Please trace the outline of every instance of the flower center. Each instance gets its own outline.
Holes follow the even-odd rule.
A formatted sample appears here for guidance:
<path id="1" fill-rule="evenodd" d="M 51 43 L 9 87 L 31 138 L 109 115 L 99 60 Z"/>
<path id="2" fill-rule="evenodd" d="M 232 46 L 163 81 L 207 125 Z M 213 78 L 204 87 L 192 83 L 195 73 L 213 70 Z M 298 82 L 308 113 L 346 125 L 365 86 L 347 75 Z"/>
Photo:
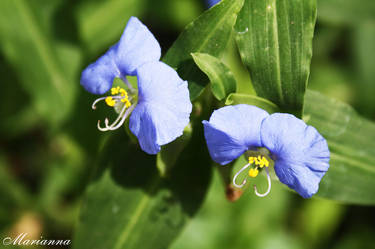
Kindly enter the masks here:
<path id="1" fill-rule="evenodd" d="M 253 178 L 254 178 L 258 175 L 259 171 L 259 168 L 268 167 L 269 167 L 269 163 L 268 159 L 264 156 L 260 156 L 260 155 L 257 157 L 252 156 L 248 158 L 248 160 L 249 164 L 255 166 L 249 170 L 248 175 Z"/>
<path id="2" fill-rule="evenodd" d="M 111 88 L 111 96 L 102 97 L 95 100 L 92 106 L 92 109 L 96 110 L 96 104 L 101 101 L 104 100 L 107 105 L 114 108 L 118 114 L 118 116 L 115 121 L 109 124 L 109 119 L 105 117 L 105 126 L 103 127 L 100 126 L 100 120 L 98 120 L 97 128 L 101 131 L 106 131 L 118 129 L 124 123 L 126 119 L 133 110 L 135 106 L 135 94 L 129 96 L 128 92 L 124 89 L 118 86 Z M 136 91 L 133 88 L 129 88 L 131 93 Z M 132 102 L 133 99 L 133 104 Z"/>
<path id="3" fill-rule="evenodd" d="M 256 156 L 248 156 L 248 163 L 244 166 L 237 172 L 233 178 L 233 185 L 238 188 L 242 188 L 246 183 L 247 181 L 246 177 L 241 184 L 237 184 L 236 181 L 239 175 L 245 170 L 250 167 L 248 174 L 249 177 L 253 178 L 257 177 L 260 171 L 264 168 L 266 172 L 267 175 L 268 187 L 267 191 L 263 194 L 258 193 L 256 185 L 254 185 L 255 194 L 260 197 L 264 197 L 264 196 L 268 195 L 271 189 L 271 181 L 269 172 L 268 167 L 270 166 L 270 162 L 267 158 L 267 157 L 263 155 L 260 155 Z M 258 151 L 262 154 L 263 154 L 262 151 Z M 250 154 L 254 154 L 251 151 Z"/>

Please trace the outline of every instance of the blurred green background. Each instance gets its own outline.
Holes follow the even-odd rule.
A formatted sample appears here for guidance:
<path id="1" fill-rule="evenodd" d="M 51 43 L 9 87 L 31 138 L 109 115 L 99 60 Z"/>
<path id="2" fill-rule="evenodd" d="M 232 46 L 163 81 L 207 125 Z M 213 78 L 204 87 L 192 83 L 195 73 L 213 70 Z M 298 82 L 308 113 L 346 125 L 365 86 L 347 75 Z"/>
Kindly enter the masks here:
<path id="1" fill-rule="evenodd" d="M 205 2 L 197 0 L 160 0 L 156 2 L 151 0 L 0 0 L 0 73 L 1 77 L 0 134 L 0 238 L 25 232 L 39 240 L 40 234 L 45 238 L 58 239 L 71 239 L 84 189 L 93 169 L 96 155 L 106 135 L 96 130 L 96 123 L 108 110 L 91 111 L 91 104 L 95 97 L 85 92 L 79 84 L 80 71 L 104 52 L 107 48 L 118 40 L 129 17 L 136 16 L 146 24 L 159 41 L 164 52 L 168 49 L 186 24 L 192 21 L 206 9 Z M 290 192 L 279 183 L 275 183 L 269 197 L 261 199 L 247 192 L 237 203 L 229 203 L 225 197 L 225 190 L 216 169 L 207 198 L 195 219 L 189 223 L 171 248 L 178 249 L 230 248 L 234 249 L 293 248 L 332 248 L 336 249 L 375 248 L 375 207 L 352 206 L 316 198 L 305 200 Z M 362 116 L 375 121 L 375 0 L 318 0 L 318 20 L 315 33 L 314 48 L 310 79 L 308 87 L 351 104 Z M 233 42 L 228 48 L 224 59 L 234 72 L 239 83 L 238 91 L 252 93 L 247 71 L 242 67 Z"/>

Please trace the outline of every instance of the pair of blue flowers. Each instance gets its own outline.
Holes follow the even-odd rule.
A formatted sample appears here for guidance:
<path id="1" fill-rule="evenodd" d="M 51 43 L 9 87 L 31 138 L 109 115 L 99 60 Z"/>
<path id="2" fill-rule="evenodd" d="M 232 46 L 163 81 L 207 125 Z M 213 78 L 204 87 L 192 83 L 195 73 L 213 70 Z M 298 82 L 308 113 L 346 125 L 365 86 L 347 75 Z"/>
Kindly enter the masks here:
<path id="1" fill-rule="evenodd" d="M 172 68 L 160 61 L 161 51 L 159 44 L 150 31 L 136 17 L 131 17 L 119 41 L 95 62 L 91 64 L 82 72 L 81 83 L 86 90 L 94 94 L 102 94 L 110 92 L 108 96 L 98 98 L 93 104 L 94 110 L 98 101 L 104 101 L 108 105 L 114 108 L 119 114 L 117 118 L 111 125 L 107 118 L 103 128 L 98 121 L 98 128 L 103 131 L 114 130 L 122 126 L 129 115 L 129 127 L 132 133 L 137 137 L 142 150 L 150 154 L 157 154 L 160 150 L 160 146 L 167 144 L 182 135 L 184 128 L 188 125 L 192 106 L 186 81 L 182 80 Z M 328 169 L 329 165 L 329 150 L 325 139 L 312 127 L 292 115 L 276 113 L 271 115 L 255 106 L 243 105 L 224 107 L 214 112 L 209 121 L 203 121 L 206 140 L 210 154 L 214 161 L 222 165 L 227 164 L 244 154 L 248 162 L 234 177 L 233 184 L 238 187 L 243 187 L 246 180 L 237 185 L 237 178 L 245 170 L 249 169 L 249 177 L 255 177 L 263 170 L 267 172 L 269 186 L 266 193 L 260 194 L 255 190 L 257 195 L 264 196 L 269 193 L 271 182 L 268 168 L 273 166 L 280 181 L 296 191 L 304 198 L 308 198 L 317 192 L 320 180 Z M 137 76 L 138 82 L 138 89 L 134 89 L 125 76 Z M 111 86 L 116 77 L 121 79 L 127 84 L 125 88 Z"/>

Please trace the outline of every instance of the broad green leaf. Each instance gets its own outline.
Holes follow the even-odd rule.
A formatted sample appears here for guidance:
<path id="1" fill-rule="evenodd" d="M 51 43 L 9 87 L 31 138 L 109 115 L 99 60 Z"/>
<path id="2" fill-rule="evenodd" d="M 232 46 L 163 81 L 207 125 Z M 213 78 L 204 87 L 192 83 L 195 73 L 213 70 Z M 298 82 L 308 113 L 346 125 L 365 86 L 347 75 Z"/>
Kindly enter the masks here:
<path id="1" fill-rule="evenodd" d="M 304 118 L 308 124 L 313 126 L 327 139 L 331 154 L 330 167 L 320 184 L 318 195 L 327 198 L 355 204 L 375 204 L 375 124 L 361 117 L 348 105 L 333 99 L 328 98 L 316 92 L 308 91 L 305 98 Z"/>
<path id="2" fill-rule="evenodd" d="M 290 112 L 300 116 L 302 112 L 304 94 L 306 87 L 309 74 L 309 70 L 312 53 L 312 41 L 316 17 L 316 0 L 245 0 L 244 6 L 238 16 L 237 22 L 235 26 L 236 34 L 236 39 L 239 49 L 241 58 L 248 69 L 256 92 L 261 97 L 266 98 L 278 105 L 283 112 Z"/>
<path id="3" fill-rule="evenodd" d="M 120 132 L 107 143 L 106 149 L 103 153 L 98 168 L 92 181 L 88 187 L 76 231 L 73 248 L 80 249 L 101 249 L 105 248 L 118 249 L 166 249 L 180 232 L 190 217 L 194 215 L 204 199 L 210 177 L 210 158 L 200 131 L 193 135 L 189 143 L 179 156 L 168 178 L 160 177 L 156 165 L 156 157 L 148 155 L 135 144 L 129 141 L 123 132 Z M 196 148 L 204 148 L 197 151 Z"/>
<path id="4" fill-rule="evenodd" d="M 78 7 L 76 13 L 80 38 L 84 46 L 89 52 L 94 53 L 99 50 L 107 48 L 115 43 L 119 38 L 125 27 L 128 20 L 131 16 L 137 16 L 142 10 L 144 4 L 143 0 L 108 0 L 106 1 L 83 1 Z"/>
<path id="5" fill-rule="evenodd" d="M 237 93 L 231 93 L 226 100 L 225 104 L 228 105 L 247 104 L 256 106 L 265 110 L 269 113 L 274 113 L 279 111 L 279 108 L 275 104 L 268 100 L 254 95 L 243 94 Z"/>
<path id="6" fill-rule="evenodd" d="M 192 58 L 193 56 L 194 61 L 201 70 L 209 77 L 211 85 L 211 90 L 213 94 L 218 100 L 222 100 L 227 97 L 231 93 L 236 92 L 236 81 L 233 74 L 228 67 L 217 58 L 208 54 L 200 53 L 192 53 Z"/>
<path id="7" fill-rule="evenodd" d="M 196 52 L 209 54 L 213 56 L 218 57 L 222 54 L 231 36 L 232 29 L 237 17 L 237 13 L 241 8 L 243 4 L 243 0 L 223 0 L 218 4 L 206 11 L 194 21 L 188 25 L 168 51 L 163 60 L 164 62 L 177 69 L 180 76 L 189 83 L 190 99 L 193 100 L 201 94 L 208 83 L 208 79 L 199 69 L 195 64 L 192 58 L 191 54 Z"/>
<path id="8" fill-rule="evenodd" d="M 37 12 L 38 8 L 32 8 L 32 2 L 22 0 L 4 0 L 0 2 L 0 48 L 5 57 L 17 73 L 21 83 L 27 93 L 31 96 L 33 105 L 39 114 L 43 116 L 45 120 L 51 123 L 57 123 L 63 120 L 71 110 L 78 85 L 76 78 L 80 55 L 76 48 L 57 43 L 50 37 L 50 31 L 46 29 L 43 23 L 42 14 Z"/>

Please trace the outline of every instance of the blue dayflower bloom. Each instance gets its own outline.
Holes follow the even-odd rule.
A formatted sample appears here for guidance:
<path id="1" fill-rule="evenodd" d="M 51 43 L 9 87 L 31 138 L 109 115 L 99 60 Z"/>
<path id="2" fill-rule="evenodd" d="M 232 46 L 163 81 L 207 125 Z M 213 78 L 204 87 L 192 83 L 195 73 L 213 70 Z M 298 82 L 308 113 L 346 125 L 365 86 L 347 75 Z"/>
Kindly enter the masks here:
<path id="1" fill-rule="evenodd" d="M 109 96 L 101 97 L 94 101 L 92 108 L 95 109 L 98 101 L 105 101 L 108 106 L 114 107 L 120 115 L 111 125 L 106 117 L 105 126 L 101 127 L 98 120 L 98 129 L 102 131 L 114 130 L 122 126 L 126 119 L 130 116 L 129 125 L 130 130 L 138 139 L 142 150 L 150 154 L 158 154 L 161 146 L 170 142 L 182 135 L 184 128 L 188 125 L 192 106 L 190 101 L 187 83 L 180 78 L 174 69 L 160 61 L 160 48 L 159 44 L 150 31 L 137 18 L 131 17 L 119 42 L 114 45 L 102 56 L 95 62 L 90 65 L 82 72 L 81 83 L 86 90 L 94 94 L 102 94 L 110 90 Z M 138 89 L 134 89 L 127 80 L 126 75 L 138 76 Z M 127 85 L 126 89 L 119 87 L 112 87 L 113 81 L 117 77 L 121 78 Z"/>
<path id="2" fill-rule="evenodd" d="M 276 174 L 280 181 L 298 193 L 305 198 L 309 198 L 318 191 L 320 181 L 329 167 L 330 152 L 326 141 L 314 127 L 307 125 L 301 120 L 290 114 L 276 113 L 270 115 L 261 109 L 253 106 L 245 105 L 239 105 L 235 106 L 227 106 L 215 111 L 211 117 L 209 122 L 203 120 L 206 140 L 210 154 L 214 161 L 223 165 L 237 158 L 243 154 L 247 157 L 248 163 L 239 171 L 235 175 L 233 179 L 233 184 L 237 187 L 242 187 L 246 184 L 246 179 L 240 184 L 235 183 L 237 178 L 244 170 L 249 169 L 249 177 L 256 177 L 261 169 L 267 172 L 268 190 L 263 194 L 259 194 L 255 186 L 255 191 L 258 196 L 265 196 L 270 192 L 271 186 L 271 182 L 268 169 L 273 163 Z"/>

